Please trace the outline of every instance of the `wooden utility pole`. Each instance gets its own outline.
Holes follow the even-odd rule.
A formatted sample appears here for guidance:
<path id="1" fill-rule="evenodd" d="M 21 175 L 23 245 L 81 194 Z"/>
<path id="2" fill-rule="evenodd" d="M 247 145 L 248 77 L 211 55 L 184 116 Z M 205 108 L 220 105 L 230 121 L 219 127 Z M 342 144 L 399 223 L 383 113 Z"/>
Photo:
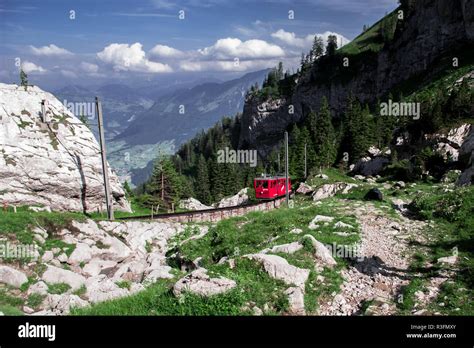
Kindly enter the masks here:
<path id="1" fill-rule="evenodd" d="M 112 199 L 109 180 L 108 171 L 108 167 L 107 163 L 106 154 L 105 142 L 103 121 L 102 114 L 102 109 L 101 104 L 98 97 L 95 98 L 96 108 L 96 112 L 98 119 L 99 137 L 101 154 L 102 162 L 103 175 L 105 191 L 106 204 L 107 208 L 108 218 L 110 220 L 114 220 L 113 204 Z"/>
<path id="2" fill-rule="evenodd" d="M 41 103 L 41 114 L 42 122 L 45 123 L 50 123 L 50 120 L 48 115 L 47 114 L 46 108 L 48 104 L 47 100 L 43 99 Z"/>
<path id="3" fill-rule="evenodd" d="M 285 187 L 286 193 L 286 200 L 287 208 L 289 205 L 289 179 L 288 181 L 289 175 L 289 170 L 288 165 L 289 161 L 288 150 L 288 132 L 285 132 L 285 183 L 286 189 Z"/>
<path id="4" fill-rule="evenodd" d="M 306 180 L 307 176 L 307 145 L 305 142 L 304 153 L 304 177 Z"/>

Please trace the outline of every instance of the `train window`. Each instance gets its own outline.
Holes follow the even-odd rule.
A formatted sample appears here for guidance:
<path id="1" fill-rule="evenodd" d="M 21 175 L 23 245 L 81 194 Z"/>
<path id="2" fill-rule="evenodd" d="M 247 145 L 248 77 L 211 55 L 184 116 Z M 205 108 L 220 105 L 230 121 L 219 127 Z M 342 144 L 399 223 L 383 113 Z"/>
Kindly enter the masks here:
<path id="1" fill-rule="evenodd" d="M 268 181 L 263 181 L 263 188 L 268 188 Z"/>
<path id="2" fill-rule="evenodd" d="M 256 181 L 256 187 L 261 187 L 262 185 L 262 181 Z"/>

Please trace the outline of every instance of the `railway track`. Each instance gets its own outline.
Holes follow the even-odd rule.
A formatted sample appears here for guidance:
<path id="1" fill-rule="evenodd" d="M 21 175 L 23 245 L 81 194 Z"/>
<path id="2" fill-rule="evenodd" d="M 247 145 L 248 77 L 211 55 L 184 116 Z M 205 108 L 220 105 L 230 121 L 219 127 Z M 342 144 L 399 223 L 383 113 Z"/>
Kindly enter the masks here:
<path id="1" fill-rule="evenodd" d="M 266 211 L 280 207 L 285 200 L 284 196 L 260 202 L 237 206 L 210 209 L 194 211 L 169 213 L 153 215 L 133 216 L 116 218 L 116 220 L 126 221 L 143 220 L 161 220 L 175 222 L 216 222 L 234 216 L 241 216 L 253 211 Z"/>

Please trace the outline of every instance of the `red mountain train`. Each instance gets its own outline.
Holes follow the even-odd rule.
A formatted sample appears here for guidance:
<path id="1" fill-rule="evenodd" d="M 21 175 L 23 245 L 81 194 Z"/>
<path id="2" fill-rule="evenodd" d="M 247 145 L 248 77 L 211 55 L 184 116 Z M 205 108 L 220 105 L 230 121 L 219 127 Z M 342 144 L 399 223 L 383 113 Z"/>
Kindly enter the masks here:
<path id="1" fill-rule="evenodd" d="M 262 176 L 254 179 L 254 187 L 256 194 L 256 199 L 271 199 L 282 196 L 286 195 L 285 184 L 285 177 L 277 176 L 272 177 L 266 176 Z M 288 178 L 288 189 L 291 194 L 291 180 L 292 179 Z"/>

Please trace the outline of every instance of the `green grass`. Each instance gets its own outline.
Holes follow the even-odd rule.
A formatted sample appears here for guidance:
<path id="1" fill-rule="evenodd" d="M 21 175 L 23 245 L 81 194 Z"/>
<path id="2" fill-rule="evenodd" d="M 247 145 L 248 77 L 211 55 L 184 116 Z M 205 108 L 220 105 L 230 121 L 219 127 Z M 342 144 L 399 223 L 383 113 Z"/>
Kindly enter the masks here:
<path id="1" fill-rule="evenodd" d="M 59 239 L 47 239 L 44 244 L 43 246 L 43 250 L 51 250 L 57 248 L 61 249 L 61 251 L 57 254 L 62 254 L 63 252 L 68 256 L 70 256 L 75 249 L 76 246 L 73 244 L 69 244 Z"/>
<path id="2" fill-rule="evenodd" d="M 1 305 L 0 303 L 0 312 L 7 316 L 22 316 L 23 314 L 23 312 L 19 309 L 13 306 L 9 305 Z"/>
<path id="3" fill-rule="evenodd" d="M 422 290 L 425 284 L 425 280 L 420 278 L 413 278 L 408 285 L 402 287 L 397 302 L 397 306 L 399 310 L 399 314 L 403 314 L 410 315 L 414 306 L 416 302 L 415 293 Z"/>
<path id="4" fill-rule="evenodd" d="M 71 286 L 65 283 L 58 283 L 56 284 L 48 284 L 48 293 L 53 294 L 63 294 L 67 292 L 71 289 Z"/>
<path id="5" fill-rule="evenodd" d="M 337 243 L 350 244 L 358 240 L 358 236 L 352 237 L 342 237 L 334 234 L 333 224 L 323 225 L 316 231 L 310 230 L 307 225 L 317 215 L 335 216 L 334 222 L 342 221 L 358 228 L 356 217 L 335 213 L 336 200 L 326 200 L 330 205 L 315 206 L 310 203 L 290 209 L 282 208 L 264 213 L 260 212 L 253 212 L 242 217 L 237 217 L 221 221 L 215 226 L 210 228 L 209 233 L 203 238 L 191 241 L 176 249 L 170 251 L 169 254 L 178 251 L 182 258 L 191 261 L 199 257 L 203 257 L 203 266 L 207 267 L 217 262 L 223 257 L 234 257 L 257 252 L 276 245 L 293 242 L 301 239 L 302 235 L 308 233 L 323 243 Z M 289 232 L 295 228 L 303 229 L 303 234 L 299 236 Z"/>
<path id="6" fill-rule="evenodd" d="M 80 288 L 74 291 L 73 290 L 73 294 L 77 296 L 81 296 L 85 294 L 86 294 L 87 289 L 85 285 L 82 285 Z"/>
<path id="7" fill-rule="evenodd" d="M 45 295 L 38 294 L 36 293 L 37 294 L 32 294 L 28 296 L 27 303 L 28 306 L 32 308 L 37 308 L 43 301 L 45 297 Z"/>
<path id="8" fill-rule="evenodd" d="M 356 55 L 366 51 L 378 52 L 384 47 L 384 43 L 380 35 L 380 28 L 383 23 L 387 23 L 396 20 L 397 13 L 398 12 L 394 11 L 383 18 L 370 27 L 364 32 L 362 33 L 349 43 L 343 47 L 336 52 L 341 55 Z"/>
<path id="9" fill-rule="evenodd" d="M 132 284 L 131 282 L 126 280 L 124 280 L 116 282 L 116 285 L 120 288 L 130 290 L 130 288 Z"/>
<path id="10" fill-rule="evenodd" d="M 142 216 L 151 215 L 151 210 L 148 208 L 142 206 L 132 197 L 133 198 L 129 198 L 132 210 L 132 213 L 125 212 L 121 211 L 114 211 L 114 217 L 117 218 L 129 217 L 138 216 Z M 89 213 L 89 217 L 93 219 L 98 221 L 103 220 L 107 220 L 107 211 L 105 211 L 101 213 L 95 212 Z"/>
<path id="11" fill-rule="evenodd" d="M 329 179 L 325 180 L 315 176 L 320 173 L 319 172 L 312 175 L 308 178 L 307 182 L 310 186 L 314 187 L 318 187 L 325 184 L 340 182 L 353 183 L 357 183 L 357 181 L 343 172 L 338 169 L 334 168 L 326 168 L 321 171 L 321 173 L 327 175 Z"/>
<path id="12" fill-rule="evenodd" d="M 447 282 L 441 286 L 441 291 L 434 303 L 432 309 L 443 314 L 455 315 L 459 314 L 474 315 L 474 192 L 474 187 L 458 188 L 451 192 L 445 192 L 438 190 L 430 194 L 424 193 L 417 196 L 411 205 L 411 209 L 418 214 L 419 219 L 432 220 L 436 223 L 435 227 L 428 227 L 426 232 L 431 240 L 423 247 L 427 248 L 426 262 L 433 264 L 431 274 L 441 268 L 449 268 L 453 266 L 438 264 L 436 260 L 441 257 L 452 256 L 454 252 L 458 254 L 458 264 L 454 267 L 455 275 L 453 282 Z M 444 306 L 438 305 L 443 302 Z"/>
<path id="13" fill-rule="evenodd" d="M 236 269 L 231 270 L 225 265 L 216 266 L 209 270 L 209 275 L 213 276 L 217 273 L 235 280 L 238 286 L 227 293 L 213 296 L 207 298 L 187 293 L 180 298 L 175 297 L 172 292 L 173 281 L 163 280 L 151 285 L 142 292 L 123 298 L 104 302 L 85 308 L 71 310 L 72 315 L 168 315 L 176 316 L 195 315 L 240 315 L 251 314 L 243 309 L 247 302 L 251 301 L 261 308 L 266 304 L 272 309 L 267 314 L 279 314 L 287 309 L 287 299 L 283 292 L 286 287 L 282 282 L 272 279 L 265 273 L 261 271 L 260 266 L 249 260 L 238 260 Z"/>
<path id="14" fill-rule="evenodd" d="M 26 207 L 17 207 L 17 213 L 15 213 L 10 209 L 5 213 L 2 209 L 0 212 L 0 235 L 13 236 L 17 240 L 23 244 L 32 244 L 34 240 L 32 230 L 36 227 L 40 226 L 45 229 L 48 233 L 50 235 L 54 234 L 64 228 L 67 228 L 73 220 L 79 220 L 81 221 L 85 219 L 84 215 L 79 213 L 51 212 L 53 213 L 43 212 L 35 212 L 31 211 Z"/>

